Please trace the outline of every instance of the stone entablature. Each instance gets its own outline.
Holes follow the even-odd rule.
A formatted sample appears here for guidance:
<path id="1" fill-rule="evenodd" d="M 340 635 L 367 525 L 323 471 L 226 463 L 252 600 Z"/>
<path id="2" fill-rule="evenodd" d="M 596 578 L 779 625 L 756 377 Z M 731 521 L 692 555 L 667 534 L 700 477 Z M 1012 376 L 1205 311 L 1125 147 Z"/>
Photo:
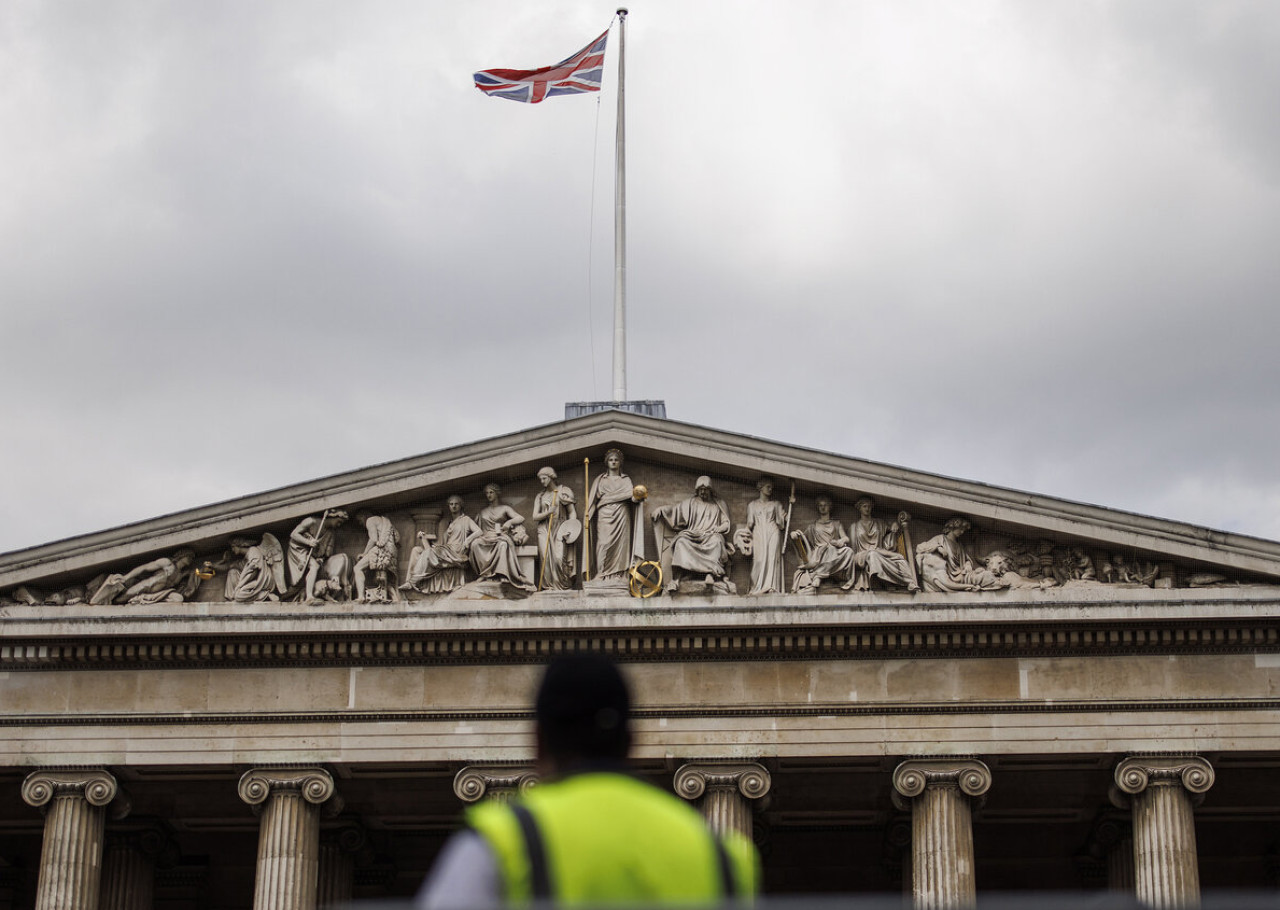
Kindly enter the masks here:
<path id="1" fill-rule="evenodd" d="M 890 604 L 883 595 L 849 593 L 838 605 L 815 595 L 768 607 L 755 597 L 744 607 L 735 597 L 653 602 L 629 598 L 460 604 L 447 612 L 410 605 L 374 607 L 354 603 L 314 605 L 274 604 L 250 611 L 234 604 L 156 604 L 126 608 L 86 605 L 62 608 L 52 617 L 41 607 L 0 607 L 0 670 L 147 667 L 392 665 L 407 663 L 514 663 L 543 661 L 560 651 L 595 646 L 623 660 L 686 659 L 836 659 L 1024 657 L 1260 653 L 1280 653 L 1280 600 L 1264 589 L 1132 591 L 1124 602 L 1052 588 L 994 604 L 977 594 L 897 596 Z"/>

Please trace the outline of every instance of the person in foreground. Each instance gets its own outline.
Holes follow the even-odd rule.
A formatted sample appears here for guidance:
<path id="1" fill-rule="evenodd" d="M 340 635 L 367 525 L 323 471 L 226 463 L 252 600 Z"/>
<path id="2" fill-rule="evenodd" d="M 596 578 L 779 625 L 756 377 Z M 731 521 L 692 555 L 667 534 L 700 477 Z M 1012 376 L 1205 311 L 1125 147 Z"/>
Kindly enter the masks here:
<path id="1" fill-rule="evenodd" d="M 631 745 L 629 692 L 618 667 L 602 656 L 586 654 L 558 659 L 546 669 L 536 699 L 536 750 L 541 782 L 511 804 L 488 800 L 469 809 L 466 829 L 450 838 L 415 901 L 420 910 L 474 910 L 543 900 L 569 906 L 629 903 L 707 905 L 752 898 L 759 889 L 759 858 L 751 841 L 737 833 L 719 837 L 708 829 L 701 815 L 684 801 L 628 775 L 624 766 Z"/>

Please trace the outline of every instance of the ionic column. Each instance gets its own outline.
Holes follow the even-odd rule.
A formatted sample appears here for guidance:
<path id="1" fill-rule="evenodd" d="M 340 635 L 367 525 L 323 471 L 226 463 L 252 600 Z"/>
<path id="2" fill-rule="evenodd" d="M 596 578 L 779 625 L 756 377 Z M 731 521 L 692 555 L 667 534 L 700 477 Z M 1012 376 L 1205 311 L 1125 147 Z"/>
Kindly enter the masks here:
<path id="1" fill-rule="evenodd" d="M 707 761 L 687 763 L 679 768 L 674 777 L 673 788 L 677 795 L 689 801 L 696 801 L 710 828 L 721 835 L 734 830 L 752 839 L 752 807 L 749 801 L 762 798 L 770 791 L 772 777 L 763 766 L 757 763 Z"/>
<path id="2" fill-rule="evenodd" d="M 972 905 L 976 895 L 972 826 L 971 799 L 979 797 L 989 789 L 992 779 L 990 769 L 981 760 L 957 759 L 905 760 L 894 770 L 893 785 L 903 804 L 909 803 L 912 816 L 912 891 L 916 908 L 951 908 Z"/>
<path id="3" fill-rule="evenodd" d="M 1197 756 L 1132 756 L 1121 761 L 1115 771 L 1116 788 L 1128 797 L 1131 804 L 1135 893 L 1139 900 L 1154 907 L 1174 907 L 1197 903 L 1200 893 L 1193 809 L 1214 782 L 1214 771 L 1207 761 Z M 1117 796 L 1122 808 L 1124 799 Z"/>
<path id="4" fill-rule="evenodd" d="M 161 854 L 174 847 L 167 832 L 158 823 L 149 826 L 125 830 L 108 830 L 106 834 L 99 910 L 150 910 L 153 904 L 156 863 Z"/>
<path id="5" fill-rule="evenodd" d="M 508 802 L 512 797 L 525 792 L 537 784 L 538 776 L 532 768 L 527 766 L 495 765 L 472 765 L 462 768 L 455 777 L 453 787 L 456 796 L 465 803 L 475 803 L 486 797 L 501 802 Z"/>
<path id="6" fill-rule="evenodd" d="M 104 821 L 104 807 L 116 796 L 118 789 L 116 779 L 103 769 L 69 771 L 35 771 L 25 779 L 21 791 L 24 801 L 33 806 L 45 809 L 45 824 L 35 910 L 97 910 L 100 892 Z"/>
<path id="7" fill-rule="evenodd" d="M 321 768 L 252 769 L 243 775 L 238 786 L 239 796 L 261 814 L 254 901 L 254 910 L 315 910 L 317 897 L 320 809 L 323 804 L 341 805 L 336 799 L 333 778 Z"/>
<path id="8" fill-rule="evenodd" d="M 317 906 L 321 908 L 343 906 L 350 901 L 354 890 L 355 854 L 364 848 L 367 838 L 366 829 L 354 822 L 346 822 L 335 828 L 322 830 L 320 837 L 318 876 Z"/>

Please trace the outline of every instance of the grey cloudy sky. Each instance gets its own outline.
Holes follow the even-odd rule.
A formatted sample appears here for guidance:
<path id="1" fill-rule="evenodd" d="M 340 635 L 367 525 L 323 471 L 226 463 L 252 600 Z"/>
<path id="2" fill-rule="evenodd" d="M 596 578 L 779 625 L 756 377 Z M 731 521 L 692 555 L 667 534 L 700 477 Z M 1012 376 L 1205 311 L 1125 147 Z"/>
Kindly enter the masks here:
<path id="1" fill-rule="evenodd" d="M 634 2 L 628 24 L 630 397 L 666 399 L 672 418 L 898 465 L 1280 539 L 1278 293 L 1280 279 L 1280 4 L 1272 2 L 902 2 Z M 483 97 L 470 83 L 476 68 L 545 66 L 580 48 L 609 24 L 613 4 L 578 2 L 28 2 L 0 5 L 0 373 L 6 441 L 0 448 L 0 550 L 10 550 L 558 420 L 565 401 L 610 397 L 614 36 L 603 93 L 523 105 Z"/>

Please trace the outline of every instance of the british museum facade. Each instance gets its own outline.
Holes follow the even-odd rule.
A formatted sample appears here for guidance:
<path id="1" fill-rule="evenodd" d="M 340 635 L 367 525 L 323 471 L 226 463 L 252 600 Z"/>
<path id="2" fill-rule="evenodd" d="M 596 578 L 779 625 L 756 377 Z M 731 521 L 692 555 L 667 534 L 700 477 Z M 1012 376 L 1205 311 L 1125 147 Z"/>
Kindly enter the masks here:
<path id="1" fill-rule="evenodd" d="M 342 899 L 411 896 L 466 804 L 533 787 L 530 696 L 541 666 L 554 655 L 590 648 L 618 659 L 636 690 L 634 772 L 698 805 L 713 826 L 748 831 L 761 848 L 768 893 L 914 893 L 918 906 L 952 906 L 987 892 L 1125 890 L 1159 906 L 1179 903 L 1210 887 L 1276 887 L 1280 807 L 1280 544 L 875 463 L 614 410 L 0 556 L 0 908 L 305 908 Z"/>

